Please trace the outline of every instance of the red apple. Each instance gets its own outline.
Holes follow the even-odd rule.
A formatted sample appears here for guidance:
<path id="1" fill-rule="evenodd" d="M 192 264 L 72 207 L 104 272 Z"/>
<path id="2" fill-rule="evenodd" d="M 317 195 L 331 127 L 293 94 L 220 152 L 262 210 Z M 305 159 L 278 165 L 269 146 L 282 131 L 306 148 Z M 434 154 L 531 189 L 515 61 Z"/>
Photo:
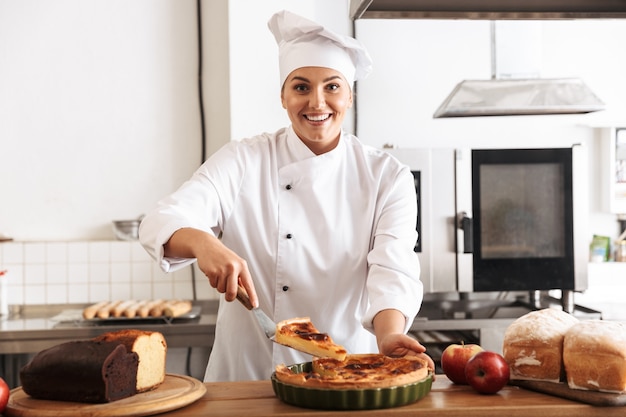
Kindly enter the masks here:
<path id="1" fill-rule="evenodd" d="M 467 363 L 471 357 L 480 352 L 485 351 L 482 347 L 476 344 L 451 344 L 442 352 L 441 362 L 442 370 L 449 379 L 456 384 L 467 385 L 467 382 L 465 374 L 465 368 Z"/>
<path id="2" fill-rule="evenodd" d="M 6 382 L 1 378 L 0 379 L 0 413 L 2 413 L 5 409 L 7 405 L 9 398 L 9 388 Z"/>
<path id="3" fill-rule="evenodd" d="M 478 353 L 468 361 L 465 369 L 465 373 L 468 384 L 478 392 L 484 394 L 494 394 L 504 387 L 509 382 L 510 374 L 509 366 L 501 354 L 490 351 L 484 351 Z"/>

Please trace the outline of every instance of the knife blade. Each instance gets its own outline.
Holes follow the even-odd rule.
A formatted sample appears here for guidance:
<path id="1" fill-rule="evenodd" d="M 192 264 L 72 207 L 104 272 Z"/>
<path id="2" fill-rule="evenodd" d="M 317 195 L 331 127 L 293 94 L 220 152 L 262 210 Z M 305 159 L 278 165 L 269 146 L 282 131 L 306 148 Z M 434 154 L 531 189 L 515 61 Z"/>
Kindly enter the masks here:
<path id="1" fill-rule="evenodd" d="M 253 312 L 259 324 L 263 330 L 267 338 L 275 341 L 276 324 L 273 320 L 269 318 L 265 312 L 258 307 L 253 307 L 251 302 L 245 289 L 239 284 L 237 294 L 237 300 L 241 302 L 247 309 Z"/>

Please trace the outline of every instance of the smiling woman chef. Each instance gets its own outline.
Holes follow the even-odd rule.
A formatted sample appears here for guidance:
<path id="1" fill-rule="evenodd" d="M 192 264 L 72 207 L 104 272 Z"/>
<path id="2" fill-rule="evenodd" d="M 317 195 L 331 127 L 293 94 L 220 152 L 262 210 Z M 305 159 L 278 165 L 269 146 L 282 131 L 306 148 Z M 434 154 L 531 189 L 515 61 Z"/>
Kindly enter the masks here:
<path id="1" fill-rule="evenodd" d="M 267 23 L 278 44 L 282 103 L 292 124 L 272 134 L 264 134 L 228 144 L 211 156 L 176 192 L 160 201 L 154 211 L 145 216 L 140 229 L 140 241 L 165 271 L 173 271 L 195 261 L 221 295 L 214 343 L 204 380 L 209 381 L 268 379 L 276 364 L 310 362 L 311 357 L 268 341 L 252 314 L 239 303 L 233 303 L 239 282 L 247 291 L 251 300 L 276 321 L 308 315 L 316 326 L 352 353 L 419 354 L 432 362 L 419 342 L 406 334 L 422 303 L 422 288 L 419 264 L 413 248 L 417 237 L 415 227 L 417 213 L 414 181 L 410 170 L 385 153 L 364 145 L 355 137 L 342 131 L 342 122 L 353 101 L 352 82 L 365 77 L 371 70 L 370 56 L 357 40 L 335 34 L 314 22 L 282 10 Z"/>

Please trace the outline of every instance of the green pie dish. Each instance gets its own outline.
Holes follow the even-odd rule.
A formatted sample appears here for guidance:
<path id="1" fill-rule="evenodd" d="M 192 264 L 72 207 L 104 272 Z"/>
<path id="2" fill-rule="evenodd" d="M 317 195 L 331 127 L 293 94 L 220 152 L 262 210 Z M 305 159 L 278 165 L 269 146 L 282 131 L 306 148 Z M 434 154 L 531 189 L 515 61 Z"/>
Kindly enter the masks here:
<path id="1" fill-rule="evenodd" d="M 296 406 L 316 409 L 339 410 L 361 410 L 391 408 L 413 403 L 421 399 L 430 392 L 432 384 L 432 374 L 420 381 L 404 385 L 385 388 L 359 389 L 327 389 L 303 387 L 284 383 L 276 378 L 276 374 L 272 373 L 271 380 L 273 389 L 278 398 L 284 402 Z M 312 368 L 312 362 L 307 362 L 288 366 L 291 371 L 297 373 L 310 372 Z"/>

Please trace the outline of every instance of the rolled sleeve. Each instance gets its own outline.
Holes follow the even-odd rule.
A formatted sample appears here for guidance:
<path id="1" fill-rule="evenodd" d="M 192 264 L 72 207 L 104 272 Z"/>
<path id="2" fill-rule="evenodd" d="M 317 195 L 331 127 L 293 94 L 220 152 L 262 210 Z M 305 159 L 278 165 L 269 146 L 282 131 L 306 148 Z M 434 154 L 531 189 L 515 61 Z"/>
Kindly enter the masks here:
<path id="1" fill-rule="evenodd" d="M 175 232 L 183 228 L 193 228 L 205 231 L 216 236 L 219 232 L 219 221 L 221 214 L 218 195 L 215 189 L 205 176 L 197 172 L 192 179 L 183 184 L 176 192 L 158 202 L 157 207 L 145 216 L 140 226 L 139 233 L 139 240 L 144 248 L 164 272 L 172 272 L 194 263 L 195 258 L 182 258 L 166 257 L 164 253 L 164 246 Z"/>

